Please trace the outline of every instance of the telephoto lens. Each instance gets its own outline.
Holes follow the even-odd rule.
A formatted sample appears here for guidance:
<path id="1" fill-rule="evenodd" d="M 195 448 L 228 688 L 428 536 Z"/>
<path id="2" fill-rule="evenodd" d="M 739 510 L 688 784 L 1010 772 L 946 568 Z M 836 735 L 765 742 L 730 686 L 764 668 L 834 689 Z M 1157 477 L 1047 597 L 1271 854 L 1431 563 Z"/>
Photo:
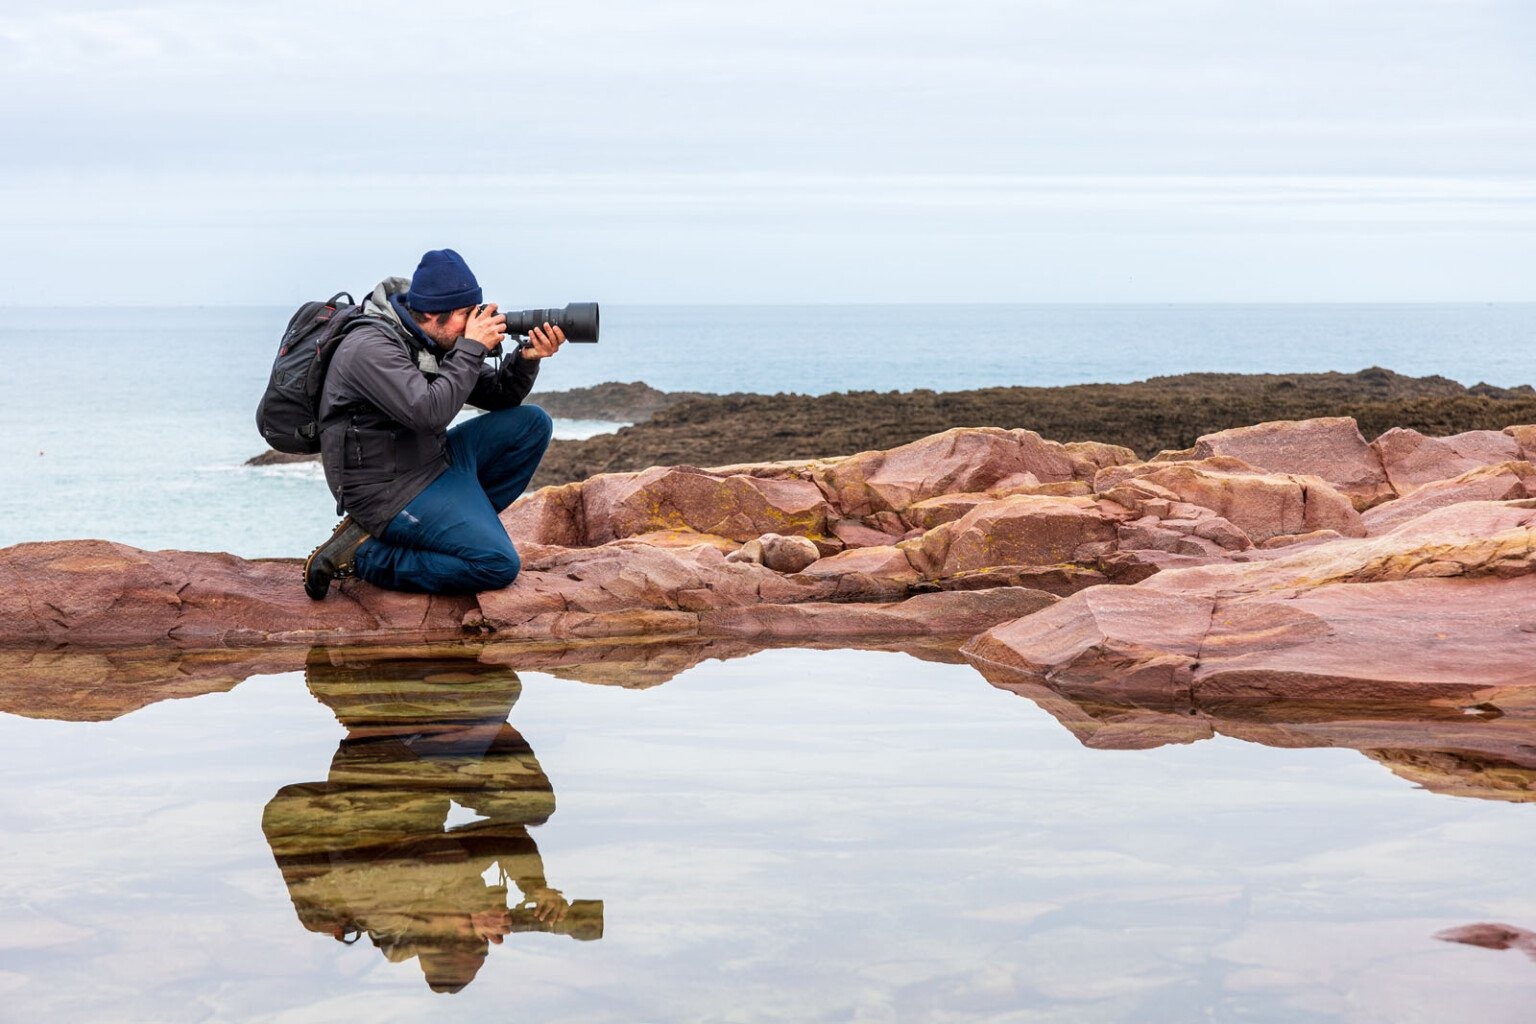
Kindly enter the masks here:
<path id="1" fill-rule="evenodd" d="M 562 308 L 532 309 L 516 311 L 505 311 L 507 334 L 527 337 L 535 327 L 548 323 L 563 330 L 567 341 L 576 342 L 597 343 L 599 334 L 599 304 L 594 302 L 571 303 Z"/>

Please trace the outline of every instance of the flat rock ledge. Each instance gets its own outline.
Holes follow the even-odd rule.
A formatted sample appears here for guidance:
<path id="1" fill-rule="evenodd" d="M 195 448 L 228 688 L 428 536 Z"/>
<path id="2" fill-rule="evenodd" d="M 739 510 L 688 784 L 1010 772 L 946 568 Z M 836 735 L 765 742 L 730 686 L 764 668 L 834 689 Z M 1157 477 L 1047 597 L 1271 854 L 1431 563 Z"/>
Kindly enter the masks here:
<path id="1" fill-rule="evenodd" d="M 606 474 L 533 492 L 502 517 L 524 557 L 524 573 L 505 590 L 454 598 L 398 594 L 346 580 L 322 603 L 304 597 L 298 560 L 243 560 L 227 554 L 142 550 L 98 540 L 22 544 L 0 551 L 0 647 L 36 649 L 149 646 L 197 648 L 416 643 L 441 641 L 734 638 L 805 643 L 869 637 L 974 636 L 966 654 L 989 675 L 1043 685 L 1178 694 L 1337 688 L 1344 679 L 1378 696 L 1425 685 L 1459 692 L 1535 681 L 1536 583 L 1530 575 L 1536 480 L 1536 426 L 1432 438 L 1396 429 L 1368 444 L 1351 419 L 1273 422 L 1207 436 L 1192 448 L 1143 462 L 1127 449 L 1093 442 L 1056 443 L 1027 430 L 957 428 L 889 450 L 809 461 Z"/>

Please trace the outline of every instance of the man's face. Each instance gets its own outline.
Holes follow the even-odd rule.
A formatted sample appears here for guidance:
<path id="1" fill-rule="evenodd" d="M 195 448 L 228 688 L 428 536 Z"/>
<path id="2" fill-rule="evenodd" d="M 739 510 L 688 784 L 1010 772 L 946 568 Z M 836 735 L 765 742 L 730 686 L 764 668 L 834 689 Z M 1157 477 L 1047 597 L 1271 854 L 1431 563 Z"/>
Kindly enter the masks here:
<path id="1" fill-rule="evenodd" d="M 426 322 L 419 325 L 423 333 L 441 347 L 450 347 L 463 335 L 472 307 L 466 307 L 451 312 L 441 322 L 433 317 L 427 318 Z"/>

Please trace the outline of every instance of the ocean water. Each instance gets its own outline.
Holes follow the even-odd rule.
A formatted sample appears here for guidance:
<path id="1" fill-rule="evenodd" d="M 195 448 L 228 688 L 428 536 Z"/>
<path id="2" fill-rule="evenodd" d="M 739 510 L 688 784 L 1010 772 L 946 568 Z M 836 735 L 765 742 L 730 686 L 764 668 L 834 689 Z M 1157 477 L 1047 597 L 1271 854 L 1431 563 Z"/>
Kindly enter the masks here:
<path id="1" fill-rule="evenodd" d="M 419 650 L 350 676 L 323 650 L 220 670 L 216 662 L 0 653 L 0 1020 L 131 1021 L 1012 1022 L 1526 1022 L 1536 991 L 1536 965 L 1527 954 L 1440 940 L 1441 930 L 1488 921 L 1536 931 L 1536 899 L 1528 883 L 1536 768 L 1477 757 L 1470 749 L 1491 735 L 1510 751 L 1536 749 L 1522 701 L 1380 712 L 1256 709 L 1244 733 L 1274 745 L 1200 735 L 1193 717 L 1127 718 L 1130 743 L 1074 734 L 1099 710 L 1025 699 L 992 687 L 966 665 L 882 650 L 771 650 L 686 666 L 668 682 L 628 662 L 553 668 L 548 649 L 490 648 L 463 666 Z M 541 387 L 641 379 L 667 389 L 814 391 L 1121 380 L 1192 370 L 1354 370 L 1369 365 L 1508 385 L 1524 382 L 1536 306 L 1418 307 L 984 307 L 608 310 L 601 346 L 569 349 L 549 365 Z M 87 328 L 38 310 L 0 316 L 7 393 L 0 410 L 0 543 L 99 536 L 139 545 L 300 556 L 332 525 L 328 494 L 313 469 L 242 467 L 260 447 L 250 417 L 284 310 L 120 311 Z M 568 900 L 570 916 L 557 927 L 535 917 Z"/>
<path id="2" fill-rule="evenodd" d="M 602 342 L 569 346 L 542 370 L 538 388 L 561 389 L 615 380 L 642 380 L 665 390 L 827 393 L 832 391 L 936 389 L 1122 381 L 1192 371 L 1352 371 L 1376 364 L 1413 375 L 1440 374 L 1469 385 L 1481 381 L 1507 386 L 1535 381 L 1536 304 L 1462 305 L 1411 305 L 610 307 L 605 310 Z M 103 537 L 146 548 L 209 548 L 257 558 L 305 554 L 335 524 L 334 507 L 317 470 L 245 468 L 242 462 L 265 448 L 251 422 L 287 308 L 198 308 L 70 311 L 26 309 L 0 310 L 0 365 L 5 366 L 0 407 L 0 546 L 31 540 Z M 579 436 L 603 425 L 561 423 L 562 436 Z"/>

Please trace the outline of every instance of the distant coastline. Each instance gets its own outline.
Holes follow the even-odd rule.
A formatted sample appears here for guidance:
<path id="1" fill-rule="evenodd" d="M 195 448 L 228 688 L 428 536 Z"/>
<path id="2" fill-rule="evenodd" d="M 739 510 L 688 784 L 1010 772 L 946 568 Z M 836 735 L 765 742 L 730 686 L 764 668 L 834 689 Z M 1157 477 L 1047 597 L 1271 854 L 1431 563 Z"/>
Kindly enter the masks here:
<path id="1" fill-rule="evenodd" d="M 1143 457 L 1191 445 L 1201 434 L 1271 420 L 1351 415 L 1368 439 L 1396 425 L 1438 435 L 1536 422 L 1536 389 L 1479 384 L 1469 387 L 1444 377 L 1410 377 L 1376 366 L 1353 373 L 1272 374 L 1191 373 L 1120 384 L 1088 384 L 1051 387 L 1002 387 L 957 391 L 851 392 L 820 395 L 664 392 L 639 381 L 537 393 L 532 399 L 558 418 L 631 422 L 618 432 L 580 440 L 555 440 L 533 482 L 535 487 L 570 482 L 602 472 L 634 471 L 656 465 L 716 465 L 838 455 L 893 447 L 958 425 L 1026 428 L 1058 441 L 1093 439 L 1129 447 Z M 311 459 L 263 453 L 251 465 Z"/>

